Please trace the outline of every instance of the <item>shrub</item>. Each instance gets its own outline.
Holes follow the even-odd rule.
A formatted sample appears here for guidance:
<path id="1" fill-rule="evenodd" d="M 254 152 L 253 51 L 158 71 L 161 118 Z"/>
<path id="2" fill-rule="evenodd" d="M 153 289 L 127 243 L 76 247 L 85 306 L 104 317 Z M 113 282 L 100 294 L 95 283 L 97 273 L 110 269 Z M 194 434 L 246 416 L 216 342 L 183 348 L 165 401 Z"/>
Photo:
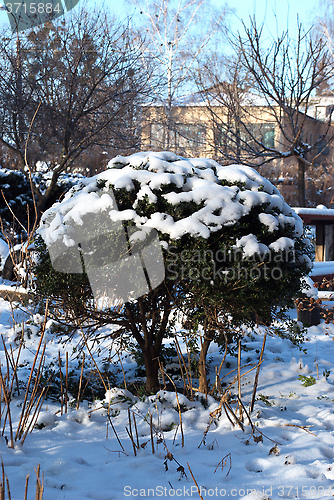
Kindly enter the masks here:
<path id="1" fill-rule="evenodd" d="M 51 296 L 73 320 L 89 327 L 94 335 L 96 327 L 109 323 L 115 325 L 113 336 L 132 335 L 142 352 L 147 379 L 146 386 L 150 392 L 158 387 L 159 358 L 164 338 L 168 337 L 173 321 L 171 313 L 174 309 L 183 310 L 191 327 L 198 324 L 204 325 L 209 343 L 215 335 L 227 335 L 221 328 L 220 317 L 232 318 L 235 323 L 243 321 L 271 323 L 273 312 L 281 305 L 288 305 L 299 289 L 301 277 L 307 274 L 310 267 L 311 247 L 303 232 L 301 220 L 285 202 L 275 187 L 251 168 L 239 165 L 224 167 L 212 160 L 198 159 L 187 160 L 172 153 L 139 153 L 128 157 L 117 157 L 109 163 L 107 170 L 73 188 L 60 203 L 54 205 L 43 216 L 39 231 L 40 239 L 38 243 L 39 262 L 36 268 L 37 292 L 41 298 Z M 128 253 L 122 257 L 139 256 L 149 289 L 141 295 L 136 272 L 131 268 L 126 277 L 116 254 L 122 235 L 112 226 L 108 233 L 108 221 L 121 221 L 126 229 Z M 118 288 L 111 291 L 101 277 L 99 297 L 96 284 L 91 284 L 95 275 L 110 277 L 110 268 L 114 273 L 118 265 L 118 282 L 128 279 L 132 294 L 115 302 L 95 307 L 97 298 L 106 297 L 119 293 Z M 159 248 L 153 248 L 155 230 L 158 234 L 163 256 L 165 274 L 162 278 L 155 266 L 159 260 Z M 51 251 L 52 263 L 47 250 Z"/>

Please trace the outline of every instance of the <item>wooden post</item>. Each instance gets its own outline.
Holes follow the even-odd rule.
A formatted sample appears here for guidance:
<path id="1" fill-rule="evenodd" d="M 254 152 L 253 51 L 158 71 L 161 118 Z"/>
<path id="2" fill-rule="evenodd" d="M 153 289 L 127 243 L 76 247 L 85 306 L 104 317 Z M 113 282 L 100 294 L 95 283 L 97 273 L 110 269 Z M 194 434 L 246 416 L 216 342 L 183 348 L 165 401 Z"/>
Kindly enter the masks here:
<path id="1" fill-rule="evenodd" d="M 315 257 L 315 261 L 320 262 L 324 260 L 324 225 L 320 223 L 319 223 L 317 224 L 316 225 L 316 242 Z"/>

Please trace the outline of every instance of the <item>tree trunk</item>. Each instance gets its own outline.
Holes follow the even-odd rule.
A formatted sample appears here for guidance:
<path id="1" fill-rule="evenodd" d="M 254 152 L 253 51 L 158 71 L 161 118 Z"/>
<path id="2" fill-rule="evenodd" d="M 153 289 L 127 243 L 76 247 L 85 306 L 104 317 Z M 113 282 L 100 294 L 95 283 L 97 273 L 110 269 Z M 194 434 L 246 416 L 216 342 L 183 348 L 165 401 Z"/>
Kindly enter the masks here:
<path id="1" fill-rule="evenodd" d="M 300 159 L 298 159 L 298 203 L 300 207 L 305 207 L 306 205 L 306 200 L 305 179 L 305 163 Z"/>
<path id="2" fill-rule="evenodd" d="M 159 359 L 157 351 L 160 351 L 154 347 L 156 346 L 151 345 L 147 349 L 143 348 L 142 350 L 143 354 L 145 368 L 146 380 L 146 389 L 148 393 L 157 392 L 160 388 L 158 376 L 159 370 Z"/>
<path id="3" fill-rule="evenodd" d="M 211 342 L 213 338 L 214 333 L 213 331 L 205 332 L 205 336 L 201 346 L 201 350 L 199 358 L 199 364 L 198 368 L 199 374 L 199 392 L 207 394 L 208 390 L 208 384 L 206 370 L 206 358 L 209 347 Z"/>

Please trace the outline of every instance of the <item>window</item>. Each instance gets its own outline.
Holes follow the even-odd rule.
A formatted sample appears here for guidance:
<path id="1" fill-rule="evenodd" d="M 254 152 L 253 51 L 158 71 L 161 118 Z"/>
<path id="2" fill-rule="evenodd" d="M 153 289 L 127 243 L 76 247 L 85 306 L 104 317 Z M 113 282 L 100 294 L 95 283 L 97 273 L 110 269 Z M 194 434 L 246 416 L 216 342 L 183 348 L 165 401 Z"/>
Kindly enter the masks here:
<path id="1" fill-rule="evenodd" d="M 176 128 L 176 143 L 179 148 L 186 148 L 190 147 L 194 148 L 199 147 L 205 145 L 206 141 L 206 129 L 204 125 L 198 124 L 183 124 L 181 123 L 176 125 L 175 130 Z"/>
<path id="2" fill-rule="evenodd" d="M 251 136 L 257 141 L 263 144 L 265 148 L 275 148 L 275 123 L 249 123 L 247 127 Z M 254 144 L 255 147 L 258 144 Z"/>
<path id="3" fill-rule="evenodd" d="M 151 128 L 150 137 L 151 147 L 156 148 L 163 148 L 164 146 L 164 127 L 162 124 L 158 123 L 153 123 L 151 124 Z"/>

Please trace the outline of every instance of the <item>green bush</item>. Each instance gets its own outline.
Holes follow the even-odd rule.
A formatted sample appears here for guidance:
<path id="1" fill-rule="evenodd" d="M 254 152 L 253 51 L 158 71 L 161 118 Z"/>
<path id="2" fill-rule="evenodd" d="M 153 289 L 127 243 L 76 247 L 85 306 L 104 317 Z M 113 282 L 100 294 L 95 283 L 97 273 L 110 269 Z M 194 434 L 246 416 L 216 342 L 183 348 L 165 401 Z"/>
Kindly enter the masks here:
<path id="1" fill-rule="evenodd" d="M 212 338 L 233 341 L 233 331 L 225 326 L 242 322 L 270 324 L 277 308 L 289 305 L 300 288 L 300 279 L 309 272 L 312 253 L 308 240 L 303 236 L 301 219 L 286 205 L 275 187 L 251 168 L 242 166 L 223 167 L 212 160 L 195 159 L 186 160 L 171 153 L 140 153 L 126 158 L 118 157 L 110 162 L 108 170 L 88 180 L 67 194 L 63 202 L 52 207 L 43 216 L 39 232 L 44 241 L 39 240 L 36 246 L 40 258 L 36 269 L 37 293 L 42 299 L 51 296 L 76 321 L 90 328 L 94 335 L 98 326 L 109 323 L 115 326 L 113 337 L 130 335 L 137 343 L 143 357 L 147 379 L 146 386 L 150 392 L 158 387 L 159 360 L 163 339 L 169 336 L 172 330 L 171 312 L 176 309 L 184 311 L 188 329 L 195 331 L 199 324 L 203 326 L 209 344 Z M 70 259 L 74 252 L 81 252 L 83 269 L 94 261 L 94 254 L 102 245 L 112 258 L 116 235 L 111 233 L 102 237 L 93 237 L 95 228 L 85 226 L 85 217 L 96 213 L 100 216 L 103 211 L 110 217 L 117 217 L 129 231 L 157 230 L 163 250 L 165 273 L 164 281 L 144 295 L 113 307 L 96 308 L 86 274 L 59 273 L 53 269 L 45 242 L 56 241 L 61 243 L 65 235 L 82 227 L 84 240 L 92 239 L 89 253 L 82 253 L 82 248 L 72 241 L 63 259 Z M 206 353 L 201 347 L 200 366 L 205 366 Z M 139 255 L 145 246 L 145 242 L 135 246 Z M 103 195 L 106 208 L 97 205 Z M 111 189 L 118 207 L 112 205 Z"/>

